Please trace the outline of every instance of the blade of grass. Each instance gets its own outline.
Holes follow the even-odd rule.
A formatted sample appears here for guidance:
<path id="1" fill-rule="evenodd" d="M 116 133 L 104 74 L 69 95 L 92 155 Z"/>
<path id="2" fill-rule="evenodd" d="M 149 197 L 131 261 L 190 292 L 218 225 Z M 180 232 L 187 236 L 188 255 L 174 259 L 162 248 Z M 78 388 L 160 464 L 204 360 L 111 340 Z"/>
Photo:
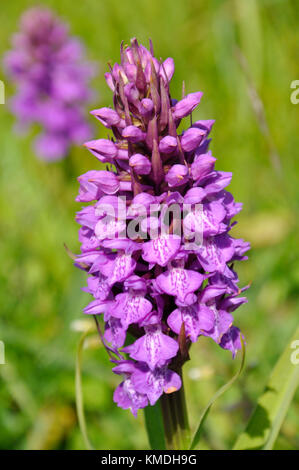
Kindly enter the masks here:
<path id="1" fill-rule="evenodd" d="M 145 423 L 149 442 L 151 449 L 156 450 L 166 450 L 163 428 L 162 412 L 161 411 L 160 403 L 159 401 L 153 406 L 148 406 L 144 409 Z"/>
<path id="2" fill-rule="evenodd" d="M 83 438 L 85 445 L 88 450 L 92 450 L 94 449 L 88 437 L 84 410 L 84 406 L 82 386 L 82 374 L 81 370 L 82 366 L 82 355 L 84 347 L 84 343 L 86 338 L 90 332 L 90 330 L 86 330 L 88 331 L 84 332 L 80 339 L 78 346 L 76 358 L 76 364 L 75 385 L 76 407 L 79 425 Z"/>
<path id="3" fill-rule="evenodd" d="M 280 429 L 294 394 L 299 384 L 299 365 L 291 359 L 292 353 L 292 345 L 295 340 L 299 340 L 299 327 L 298 327 L 279 359 L 273 370 L 267 385 L 263 393 L 258 400 L 257 405 L 245 430 L 238 438 L 234 447 L 235 450 L 251 450 L 256 449 L 271 450 L 275 443 Z"/>

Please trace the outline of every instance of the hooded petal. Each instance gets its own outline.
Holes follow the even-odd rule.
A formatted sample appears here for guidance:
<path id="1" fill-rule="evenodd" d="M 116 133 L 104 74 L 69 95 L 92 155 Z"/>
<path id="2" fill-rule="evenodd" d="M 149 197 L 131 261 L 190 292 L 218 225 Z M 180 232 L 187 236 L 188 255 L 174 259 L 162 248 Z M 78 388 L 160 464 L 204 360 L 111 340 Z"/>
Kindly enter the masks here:
<path id="1" fill-rule="evenodd" d="M 203 244 L 199 247 L 198 252 L 198 257 L 199 261 L 203 267 L 206 271 L 213 272 L 217 271 L 223 273 L 226 269 L 226 263 L 231 260 L 234 252 L 233 242 L 231 237 L 226 234 L 222 234 L 215 237 L 209 238 L 205 240 Z"/>
<path id="2" fill-rule="evenodd" d="M 100 161 L 105 162 L 112 162 L 113 160 L 117 155 L 117 148 L 115 144 L 111 141 L 106 139 L 97 139 L 99 140 L 95 140 L 89 141 L 84 144 L 92 154 L 96 156 Z"/>
<path id="3" fill-rule="evenodd" d="M 120 320 L 120 319 L 110 316 L 107 320 L 105 324 L 105 329 L 104 338 L 109 342 L 110 342 L 113 348 L 120 348 L 124 345 L 126 336 L 126 329 L 122 324 Z"/>
<path id="4" fill-rule="evenodd" d="M 200 101 L 203 94 L 202 92 L 197 92 L 195 93 L 191 93 L 184 97 L 181 101 L 177 102 L 173 108 L 173 117 L 176 119 L 180 119 L 187 116 L 188 115 L 196 108 Z"/>
<path id="5" fill-rule="evenodd" d="M 233 323 L 233 319 L 232 315 L 224 310 L 218 310 L 215 305 L 210 305 L 209 308 L 213 312 L 214 318 L 214 325 L 212 330 L 203 333 L 203 334 L 212 338 L 215 342 L 219 344 L 224 334 L 229 330 Z"/>
<path id="6" fill-rule="evenodd" d="M 151 302 L 140 295 L 136 295 L 129 293 L 121 293 L 116 296 L 115 301 L 110 307 L 111 314 L 116 317 L 121 319 L 122 322 L 126 327 L 133 323 L 137 323 L 146 317 L 152 310 L 152 306 Z"/>

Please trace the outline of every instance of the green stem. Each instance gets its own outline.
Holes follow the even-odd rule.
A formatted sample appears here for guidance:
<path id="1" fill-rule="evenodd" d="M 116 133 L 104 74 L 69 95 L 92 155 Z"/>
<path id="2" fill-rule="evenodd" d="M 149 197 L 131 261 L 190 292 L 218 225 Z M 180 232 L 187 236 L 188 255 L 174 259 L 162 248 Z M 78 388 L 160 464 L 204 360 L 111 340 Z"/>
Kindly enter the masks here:
<path id="1" fill-rule="evenodd" d="M 182 374 L 182 371 L 180 371 L 180 375 L 182 380 L 182 384 L 181 389 L 174 393 L 178 417 L 178 422 L 180 431 L 181 439 L 181 445 L 183 450 L 189 449 L 190 439 L 191 439 L 189 423 L 186 403 L 184 386 Z"/>
<path id="2" fill-rule="evenodd" d="M 179 417 L 175 398 L 174 393 L 171 394 L 167 396 L 167 397 L 169 405 L 170 415 L 172 420 L 173 438 L 174 445 L 174 449 L 180 449 L 182 444 L 181 441 L 181 435 L 179 425 Z"/>
<path id="3" fill-rule="evenodd" d="M 178 450 L 184 450 L 188 449 L 190 442 L 190 433 L 185 396 L 181 369 L 177 372 L 180 374 L 182 381 L 181 389 L 170 394 L 163 394 L 160 400 L 162 412 L 165 437 L 167 449 Z"/>

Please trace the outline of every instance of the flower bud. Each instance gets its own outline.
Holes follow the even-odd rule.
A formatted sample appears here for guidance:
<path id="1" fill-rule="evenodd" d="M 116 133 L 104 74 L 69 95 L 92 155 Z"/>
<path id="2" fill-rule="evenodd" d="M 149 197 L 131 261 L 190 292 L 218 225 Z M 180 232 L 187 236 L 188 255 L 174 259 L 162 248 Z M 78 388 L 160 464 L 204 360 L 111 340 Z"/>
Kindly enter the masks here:
<path id="1" fill-rule="evenodd" d="M 141 141 L 145 139 L 145 134 L 137 127 L 133 125 L 128 125 L 130 126 L 125 127 L 122 132 L 122 137 L 133 143 L 136 143 Z"/>
<path id="2" fill-rule="evenodd" d="M 196 148 L 200 143 L 202 141 L 204 134 L 205 136 L 205 131 L 201 129 L 191 127 L 186 131 L 183 134 L 181 138 L 181 143 L 182 149 L 186 152 L 191 152 L 196 149 Z"/>
<path id="3" fill-rule="evenodd" d="M 168 172 L 165 179 L 170 187 L 174 187 L 183 185 L 184 184 L 188 181 L 188 169 L 186 166 L 177 164 L 178 165 L 173 165 Z"/>
<path id="4" fill-rule="evenodd" d="M 118 150 L 116 146 L 112 141 L 105 139 L 97 139 L 99 140 L 95 140 L 89 141 L 84 144 L 88 149 L 88 150 L 96 156 L 100 161 L 105 162 L 111 162 L 114 157 L 116 157 Z"/>
<path id="5" fill-rule="evenodd" d="M 159 144 L 159 149 L 161 153 L 164 153 L 169 154 L 173 152 L 177 149 L 177 139 L 174 137 L 170 136 L 166 136 L 162 138 Z"/>
<path id="6" fill-rule="evenodd" d="M 104 126 L 110 128 L 110 127 L 119 125 L 121 119 L 117 112 L 116 111 L 112 109 L 107 107 L 102 107 L 104 108 L 97 109 L 90 112 L 90 114 L 91 114 L 97 118 Z"/>
<path id="7" fill-rule="evenodd" d="M 177 102 L 173 108 L 173 117 L 176 119 L 180 119 L 185 117 L 189 115 L 196 108 L 200 101 L 203 94 L 202 92 L 197 92 L 189 94 L 180 101 Z"/>
<path id="8" fill-rule="evenodd" d="M 143 155 L 141 154 L 135 154 L 130 158 L 129 163 L 130 165 L 138 175 L 146 175 L 150 173 L 151 171 L 151 163 L 149 159 Z"/>

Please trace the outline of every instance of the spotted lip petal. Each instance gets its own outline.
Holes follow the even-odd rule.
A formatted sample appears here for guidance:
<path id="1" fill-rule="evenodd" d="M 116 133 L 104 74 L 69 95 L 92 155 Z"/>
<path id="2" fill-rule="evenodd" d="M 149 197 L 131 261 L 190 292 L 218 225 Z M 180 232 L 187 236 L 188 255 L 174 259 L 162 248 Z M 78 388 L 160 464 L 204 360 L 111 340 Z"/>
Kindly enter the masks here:
<path id="1" fill-rule="evenodd" d="M 184 268 L 171 268 L 171 269 L 159 275 L 156 281 L 159 288 L 164 292 L 169 295 L 175 296 L 177 305 L 184 306 L 192 305 L 196 301 L 196 297 L 194 293 L 201 285 L 205 276 L 195 271 L 183 269 Z"/>
<path id="2" fill-rule="evenodd" d="M 117 366 L 113 368 L 113 372 L 117 374 L 123 375 L 124 380 L 119 384 L 114 393 L 113 398 L 114 402 L 120 407 L 124 409 L 130 409 L 133 415 L 137 417 L 138 410 L 143 408 L 148 405 L 148 401 L 147 396 L 136 391 L 131 378 L 136 369 L 136 365 L 131 361 L 121 361 Z"/>
<path id="3" fill-rule="evenodd" d="M 233 319 L 232 315 L 224 310 L 219 309 L 219 311 L 215 305 L 210 305 L 209 307 L 214 316 L 214 324 L 213 328 L 209 331 L 203 333 L 204 335 L 212 338 L 215 342 L 219 344 L 224 334 L 228 332 L 233 323 Z"/>
<path id="4" fill-rule="evenodd" d="M 107 321 L 106 320 L 105 326 L 105 330 L 104 337 L 107 341 L 111 343 L 113 348 L 119 349 L 120 348 L 124 345 L 126 336 L 126 329 L 119 318 L 116 318 L 112 316 L 111 315 Z"/>
<path id="5" fill-rule="evenodd" d="M 110 308 L 111 314 L 116 317 L 121 319 L 123 324 L 126 326 L 128 326 L 133 323 L 137 323 L 146 317 L 150 313 L 152 309 L 152 305 L 150 301 L 146 299 L 141 295 L 135 295 L 132 293 L 121 293 L 116 296 L 114 303 L 110 304 Z"/>
<path id="6" fill-rule="evenodd" d="M 117 405 L 123 409 L 129 409 L 135 417 L 137 417 L 137 413 L 139 409 L 145 408 L 148 404 L 148 400 L 146 395 L 138 393 L 135 389 L 130 378 L 126 378 L 114 391 L 113 400 Z"/>
<path id="7" fill-rule="evenodd" d="M 137 369 L 132 375 L 132 382 L 136 391 L 147 396 L 151 405 L 153 406 L 164 392 L 167 393 L 181 389 L 181 380 L 178 374 L 166 367 L 158 368 L 153 370 L 149 369 L 147 365 L 141 362 Z"/>
<path id="8" fill-rule="evenodd" d="M 177 341 L 162 333 L 161 327 L 158 325 L 150 325 L 145 327 L 145 335 L 138 339 L 132 344 L 123 349 L 123 351 L 129 353 L 130 357 L 138 361 L 145 362 L 152 371 L 157 367 L 160 367 L 166 364 L 168 360 L 176 356 L 179 347 Z"/>
<path id="9" fill-rule="evenodd" d="M 198 338 L 203 331 L 207 332 L 213 329 L 214 325 L 214 315 L 212 311 L 207 306 L 196 303 L 190 306 L 178 308 L 172 312 L 169 316 L 167 321 L 169 326 L 176 334 L 179 334 L 181 330 L 182 324 L 184 321 L 186 335 L 192 342 L 196 342 Z"/>
<path id="10" fill-rule="evenodd" d="M 102 300 L 106 300 L 108 297 L 110 293 L 110 286 L 108 282 L 106 277 L 100 274 L 96 275 L 98 276 L 92 276 L 87 279 L 87 283 L 88 287 L 87 288 L 83 288 L 81 289 L 93 295 L 95 299 Z"/>
<path id="11" fill-rule="evenodd" d="M 227 271 L 227 267 L 226 263 L 232 259 L 234 252 L 233 242 L 231 237 L 227 234 L 223 234 L 215 237 L 207 238 L 204 242 L 202 246 L 198 250 L 198 258 L 201 264 L 206 271 L 213 272 L 218 272 L 223 273 Z"/>
<path id="12" fill-rule="evenodd" d="M 180 248 L 181 242 L 180 238 L 176 236 L 169 235 L 164 237 L 162 236 L 150 241 L 143 244 L 142 249 L 142 256 L 144 260 L 150 263 L 155 263 L 161 266 L 166 266 L 169 262 L 177 253 Z"/>

